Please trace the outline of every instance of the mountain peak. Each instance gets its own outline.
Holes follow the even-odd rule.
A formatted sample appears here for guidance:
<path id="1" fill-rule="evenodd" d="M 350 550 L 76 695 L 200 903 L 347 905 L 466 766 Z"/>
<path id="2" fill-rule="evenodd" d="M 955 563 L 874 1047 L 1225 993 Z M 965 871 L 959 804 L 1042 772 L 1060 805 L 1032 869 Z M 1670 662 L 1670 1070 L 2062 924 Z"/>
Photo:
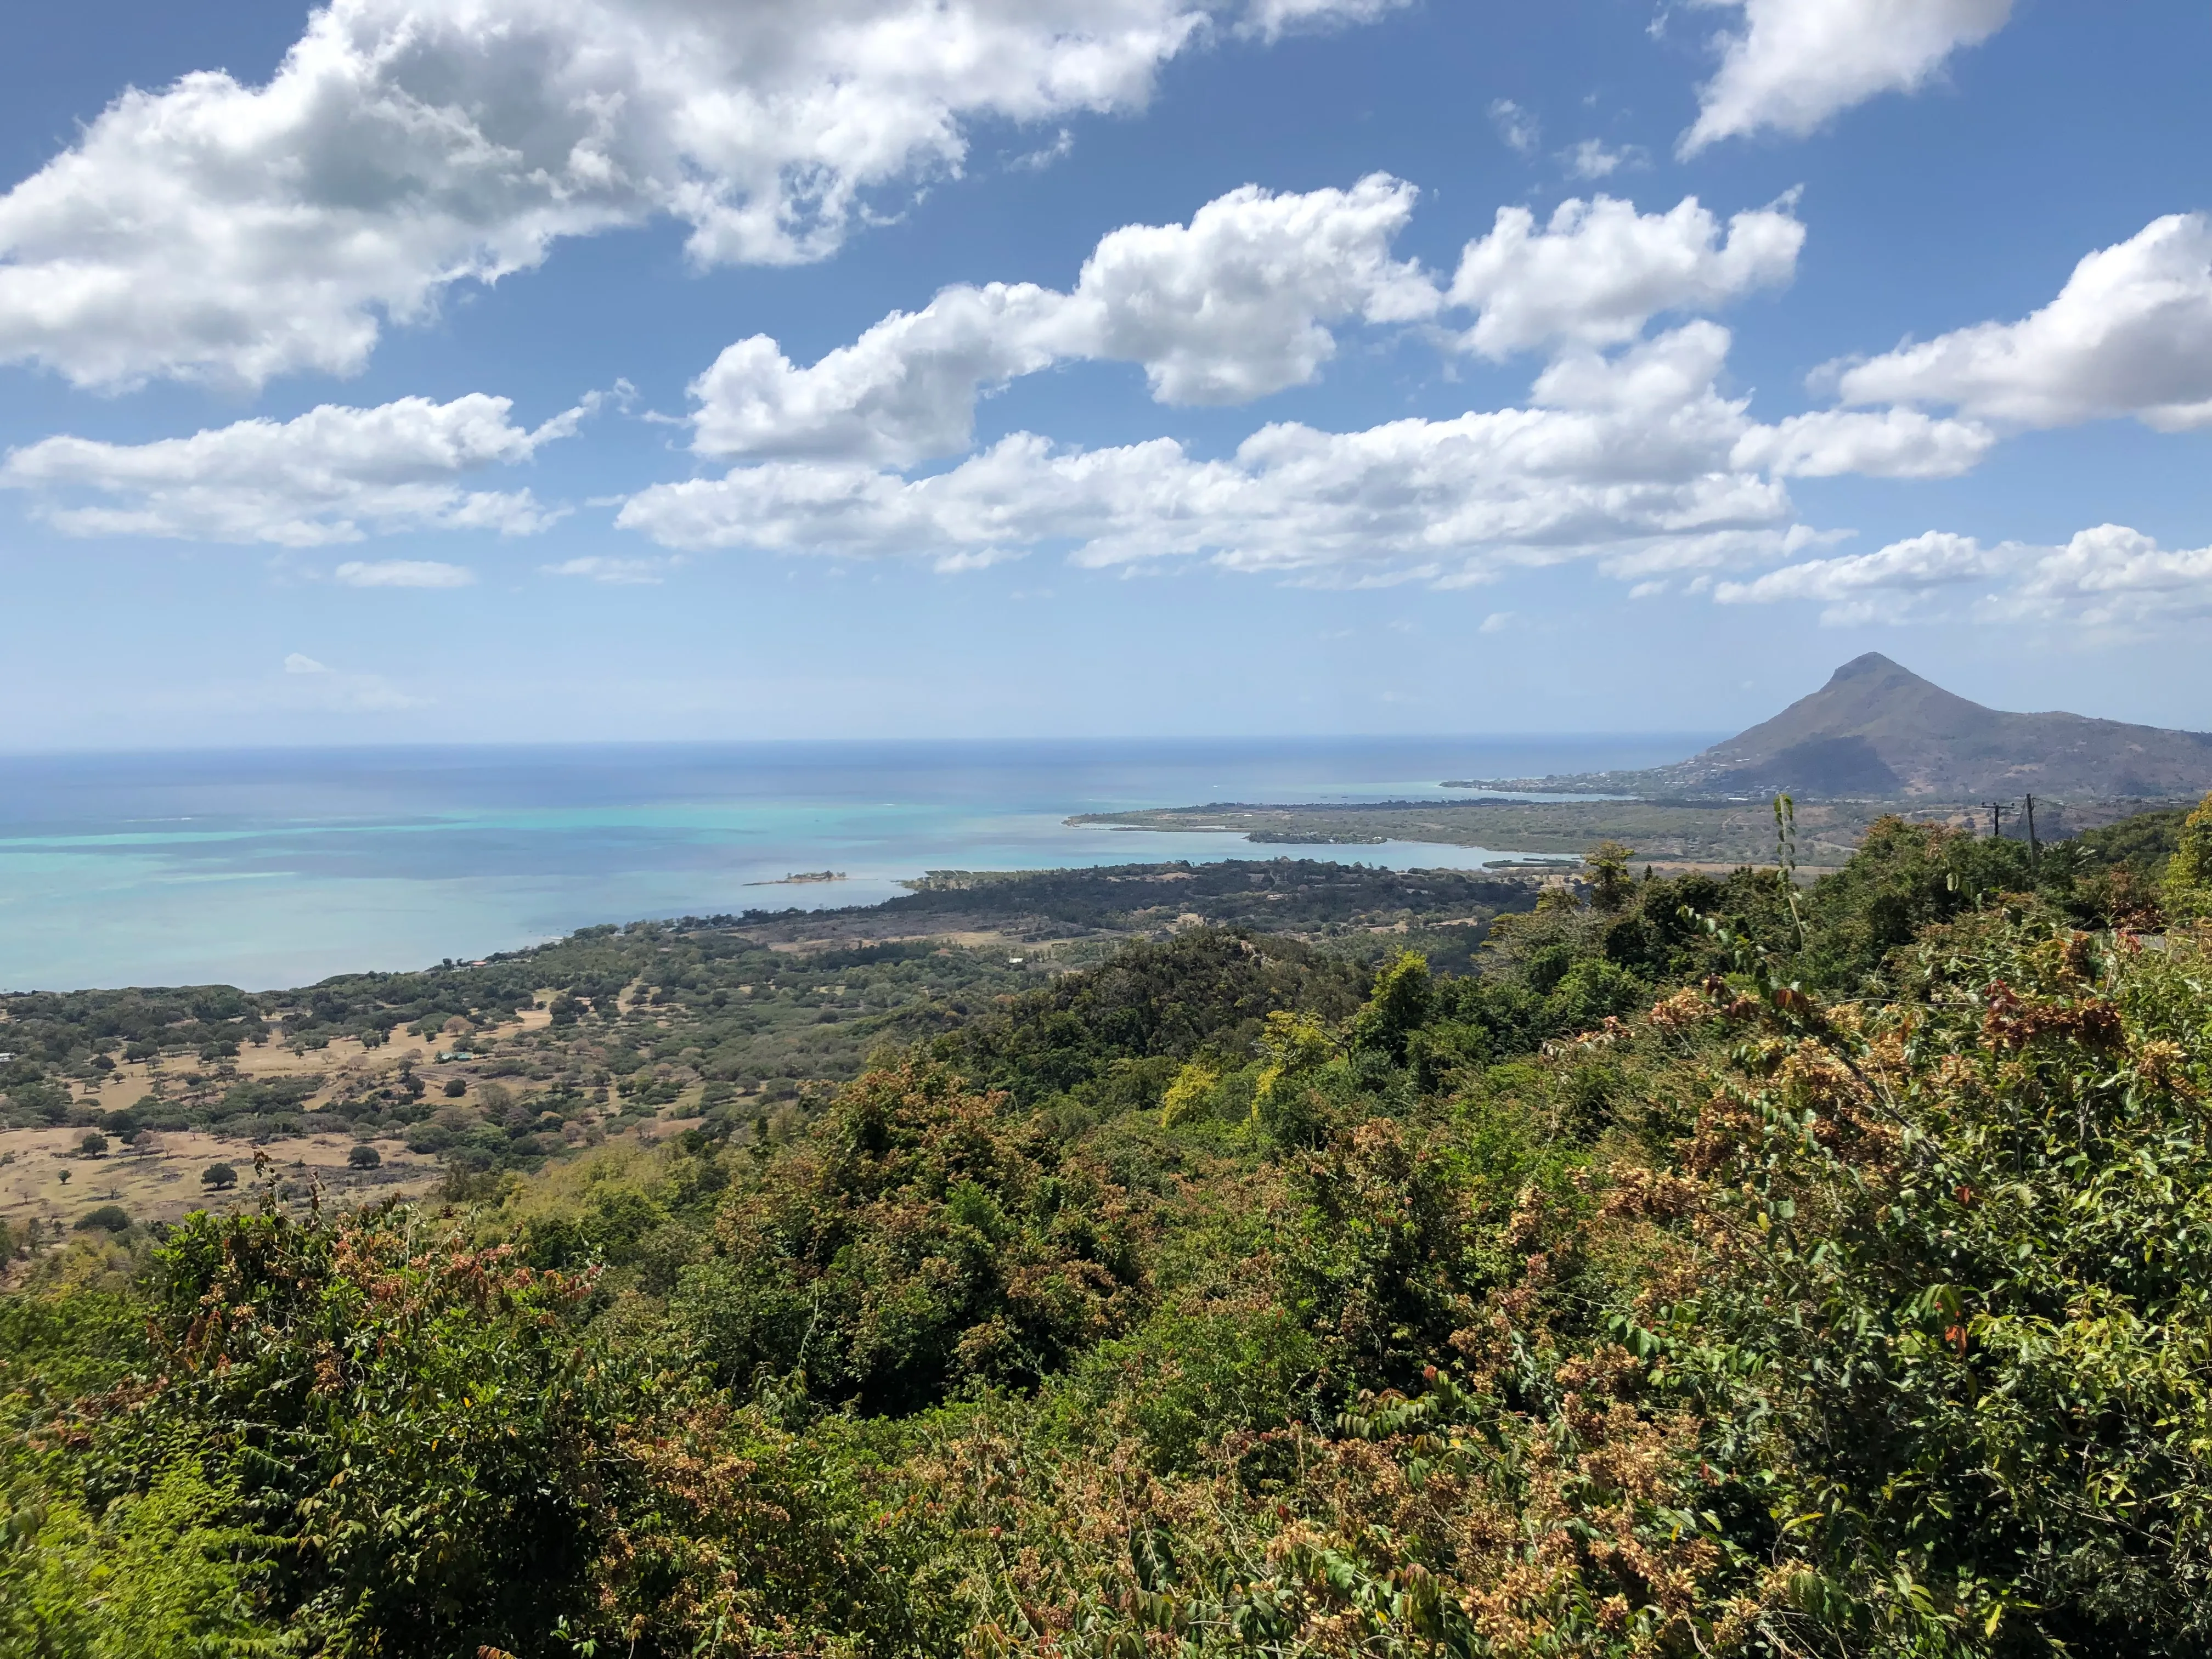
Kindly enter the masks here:
<path id="1" fill-rule="evenodd" d="M 1670 772 L 1692 787 L 1733 794 L 1789 790 L 1807 794 L 1884 799 L 1918 796 L 1958 799 L 2033 791 L 2083 797 L 2169 797 L 2201 793 L 2212 786 L 2212 737 L 2058 714 L 2029 714 L 1994 711 L 1939 687 L 1879 653 L 1869 652 L 1839 666 L 1820 690 Z"/>
<path id="2" fill-rule="evenodd" d="M 1834 671 L 1828 684 L 1832 686 L 1862 678 L 1878 677 L 1897 677 L 1914 680 L 1921 678 L 1879 652 L 1868 652 L 1845 663 Z"/>

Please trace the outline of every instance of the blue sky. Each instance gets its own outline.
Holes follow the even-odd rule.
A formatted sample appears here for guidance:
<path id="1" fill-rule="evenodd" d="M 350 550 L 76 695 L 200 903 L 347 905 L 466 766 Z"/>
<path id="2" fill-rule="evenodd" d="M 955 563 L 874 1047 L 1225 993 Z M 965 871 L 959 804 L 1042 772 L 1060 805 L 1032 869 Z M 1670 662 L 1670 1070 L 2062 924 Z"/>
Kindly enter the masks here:
<path id="1" fill-rule="evenodd" d="M 1983 701 L 2211 728 L 2212 246 L 2205 177 L 2212 16 L 2167 0 L 2097 9 L 2042 0 L 1561 0 L 1542 6 L 1383 0 L 345 0 L 323 14 L 258 0 L 208 10 L 96 0 L 11 19 L 0 67 L 0 563 L 10 625 L 0 674 L 13 748 L 623 738 L 1717 730 L 1756 720 L 1870 647 Z"/>

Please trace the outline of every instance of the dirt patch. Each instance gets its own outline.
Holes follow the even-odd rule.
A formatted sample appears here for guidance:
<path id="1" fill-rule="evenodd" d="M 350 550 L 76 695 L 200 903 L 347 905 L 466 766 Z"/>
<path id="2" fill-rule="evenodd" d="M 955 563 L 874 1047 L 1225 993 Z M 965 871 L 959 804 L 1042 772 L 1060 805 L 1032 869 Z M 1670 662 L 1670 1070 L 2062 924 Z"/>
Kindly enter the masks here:
<path id="1" fill-rule="evenodd" d="M 254 1145 L 194 1130 L 155 1134 L 150 1152 L 112 1151 L 99 1158 L 76 1155 L 85 1131 L 81 1129 L 16 1129 L 0 1131 L 0 1217 L 17 1224 L 33 1218 L 67 1225 L 102 1204 L 119 1204 L 136 1221 L 174 1221 L 195 1208 L 226 1208 L 258 1201 L 250 1189 L 254 1177 Z M 392 1194 L 416 1197 L 437 1186 L 442 1173 L 434 1160 L 412 1155 L 398 1138 L 373 1142 L 384 1161 L 379 1170 L 351 1170 L 347 1160 L 356 1142 L 348 1136 L 327 1134 L 276 1141 L 259 1149 L 269 1154 L 268 1177 L 301 1188 L 319 1183 L 326 1202 L 353 1203 Z M 201 1171 L 221 1162 L 238 1171 L 238 1188 L 214 1192 L 201 1182 Z"/>

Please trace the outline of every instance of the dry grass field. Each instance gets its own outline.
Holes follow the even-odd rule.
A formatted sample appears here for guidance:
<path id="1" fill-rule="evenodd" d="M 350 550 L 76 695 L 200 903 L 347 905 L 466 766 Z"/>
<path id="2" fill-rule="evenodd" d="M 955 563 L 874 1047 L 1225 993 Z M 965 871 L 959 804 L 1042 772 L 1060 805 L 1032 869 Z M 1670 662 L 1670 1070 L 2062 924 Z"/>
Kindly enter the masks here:
<path id="1" fill-rule="evenodd" d="M 392 1193 L 416 1196 L 434 1187 L 442 1174 L 434 1159 L 413 1158 L 397 1138 L 373 1142 L 385 1161 L 380 1169 L 352 1170 L 346 1161 L 356 1142 L 344 1135 L 325 1135 L 285 1140 L 261 1148 L 197 1131 L 151 1135 L 151 1149 L 84 1158 L 76 1150 L 85 1131 L 71 1129 L 19 1129 L 0 1132 L 0 1218 L 16 1225 L 33 1218 L 70 1226 L 102 1204 L 119 1204 L 136 1222 L 174 1221 L 194 1208 L 254 1203 L 255 1151 L 268 1153 L 267 1179 L 301 1192 L 319 1185 L 328 1202 L 349 1202 Z M 227 1163 L 239 1173 L 238 1186 L 228 1191 L 211 1191 L 200 1179 L 203 1170 Z"/>
<path id="2" fill-rule="evenodd" d="M 411 1154 L 397 1135 L 374 1140 L 382 1165 L 366 1171 L 349 1167 L 354 1138 L 328 1133 L 276 1140 L 264 1146 L 198 1130 L 154 1133 L 139 1146 L 90 1157 L 80 1153 L 83 1128 L 0 1128 L 0 1218 L 18 1227 L 33 1218 L 68 1227 L 103 1204 L 118 1204 L 137 1222 L 174 1221 L 193 1209 L 258 1203 L 254 1161 L 257 1150 L 268 1155 L 265 1179 L 292 1197 L 319 1188 L 326 1202 L 349 1203 L 387 1195 L 416 1197 L 435 1188 L 444 1172 L 434 1158 Z M 437 1063 L 441 1042 L 415 1038 L 400 1024 L 374 1049 L 349 1036 L 302 1053 L 278 1043 L 247 1047 L 215 1079 L 222 1083 L 319 1075 L 323 1085 L 301 1105 L 310 1112 L 348 1085 L 412 1065 L 434 1088 L 465 1068 Z M 120 1062 L 98 1082 L 74 1091 L 80 1103 L 107 1113 L 128 1109 L 143 1097 L 204 1086 L 197 1067 L 172 1055 L 164 1060 Z M 540 1006 L 480 1035 L 511 1036 L 544 1029 L 550 1016 Z M 216 1190 L 201 1182 L 202 1170 L 225 1163 L 239 1172 L 235 1188 Z"/>

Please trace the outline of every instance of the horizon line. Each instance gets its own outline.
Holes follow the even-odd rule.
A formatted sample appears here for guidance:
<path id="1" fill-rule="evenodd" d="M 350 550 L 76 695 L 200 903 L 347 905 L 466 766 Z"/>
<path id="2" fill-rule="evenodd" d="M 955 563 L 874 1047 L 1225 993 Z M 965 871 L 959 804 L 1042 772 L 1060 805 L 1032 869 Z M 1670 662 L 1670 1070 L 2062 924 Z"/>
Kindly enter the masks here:
<path id="1" fill-rule="evenodd" d="M 1718 727 L 1437 732 L 1327 732 L 1323 733 L 1053 735 L 915 737 L 891 736 L 432 739 L 323 743 L 295 742 L 94 745 L 45 748 L 0 748 L 0 763 L 67 758 L 422 752 L 453 753 L 491 750 L 568 750 L 825 746 L 923 746 L 1297 744 L 1507 743 L 1522 744 L 1585 740 L 1652 741 L 1708 738 L 1726 731 Z"/>

